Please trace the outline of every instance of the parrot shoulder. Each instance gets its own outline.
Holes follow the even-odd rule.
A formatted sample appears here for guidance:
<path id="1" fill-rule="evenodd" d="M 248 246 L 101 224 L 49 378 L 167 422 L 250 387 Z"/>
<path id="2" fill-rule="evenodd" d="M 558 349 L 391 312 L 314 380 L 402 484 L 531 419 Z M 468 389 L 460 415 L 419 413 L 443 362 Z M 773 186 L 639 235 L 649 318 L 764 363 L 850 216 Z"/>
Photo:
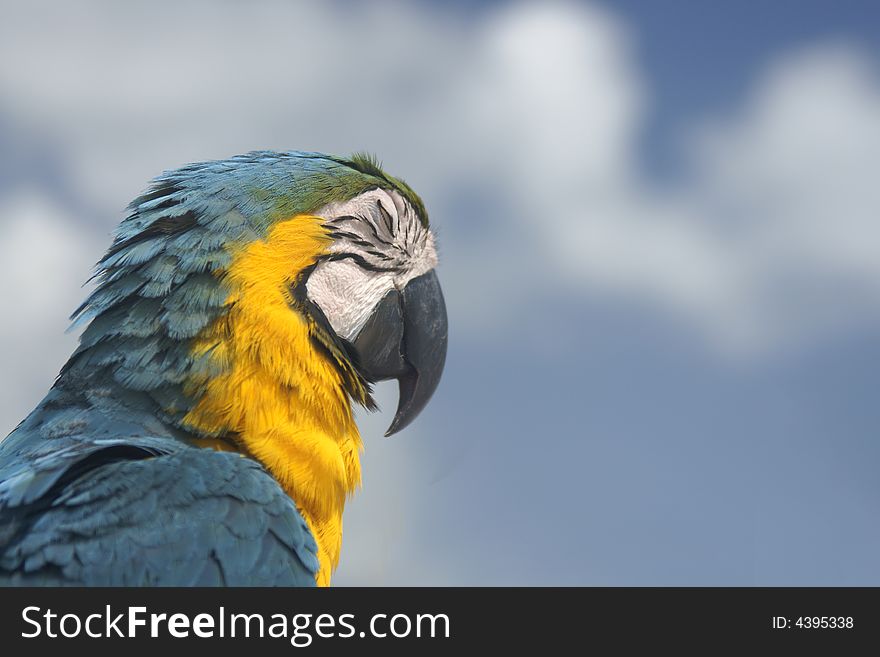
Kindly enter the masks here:
<path id="1" fill-rule="evenodd" d="M 84 442 L 40 461 L 36 458 L 4 480 L 0 490 L 0 585 L 155 586 L 279 585 L 286 586 L 313 586 L 318 566 L 316 542 L 293 502 L 260 464 L 237 453 L 191 447 L 173 439 L 146 439 Z"/>

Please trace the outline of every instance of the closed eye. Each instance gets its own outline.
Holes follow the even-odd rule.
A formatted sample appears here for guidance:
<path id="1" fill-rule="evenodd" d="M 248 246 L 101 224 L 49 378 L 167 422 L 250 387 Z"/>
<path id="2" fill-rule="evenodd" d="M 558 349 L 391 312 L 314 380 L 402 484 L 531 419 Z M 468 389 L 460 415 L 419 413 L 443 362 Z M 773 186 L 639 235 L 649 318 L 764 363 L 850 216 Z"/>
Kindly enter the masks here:
<path id="1" fill-rule="evenodd" d="M 364 269 L 368 271 L 383 273 L 399 273 L 405 270 L 401 267 L 396 266 L 382 267 L 378 266 L 364 259 L 361 255 L 349 252 L 334 253 L 324 256 L 323 260 L 332 261 L 337 261 L 350 259 Z M 383 257 L 383 259 L 389 259 L 382 254 L 373 254 Z"/>
<path id="2" fill-rule="evenodd" d="M 353 233 L 344 230 L 334 229 L 332 231 L 334 236 L 337 237 L 345 238 L 355 245 L 361 246 L 367 248 L 374 246 L 372 243 Z"/>

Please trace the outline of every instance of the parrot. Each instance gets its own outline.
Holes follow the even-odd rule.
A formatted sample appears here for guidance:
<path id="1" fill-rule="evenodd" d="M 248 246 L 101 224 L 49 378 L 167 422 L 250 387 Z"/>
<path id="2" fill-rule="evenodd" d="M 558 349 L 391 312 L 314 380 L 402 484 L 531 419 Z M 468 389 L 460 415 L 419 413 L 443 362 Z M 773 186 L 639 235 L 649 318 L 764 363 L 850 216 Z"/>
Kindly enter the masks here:
<path id="1" fill-rule="evenodd" d="M 385 172 L 375 156 L 360 152 L 347 157 L 300 151 L 255 151 L 223 160 L 199 162 L 160 174 L 129 206 L 93 276 L 93 291 L 71 317 L 81 338 L 46 396 L 0 444 L 0 586 L 328 586 L 340 559 L 344 504 L 361 484 L 362 440 L 353 414 L 356 406 L 375 411 L 374 383 L 396 379 L 400 398 L 386 437 L 403 430 L 422 412 L 438 386 L 447 357 L 448 314 L 437 274 L 437 248 L 424 203 L 406 182 Z"/>

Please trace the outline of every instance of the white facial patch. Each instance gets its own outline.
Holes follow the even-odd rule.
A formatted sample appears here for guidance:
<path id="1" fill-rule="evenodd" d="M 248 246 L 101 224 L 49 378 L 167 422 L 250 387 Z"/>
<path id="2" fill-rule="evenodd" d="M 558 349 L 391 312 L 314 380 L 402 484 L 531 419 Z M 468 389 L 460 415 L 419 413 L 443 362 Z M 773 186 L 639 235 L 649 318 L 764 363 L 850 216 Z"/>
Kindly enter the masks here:
<path id="1" fill-rule="evenodd" d="M 306 282 L 308 297 L 319 306 L 337 335 L 351 342 L 355 339 L 380 301 L 393 289 L 401 290 L 413 279 L 433 269 L 438 264 L 433 234 L 423 226 L 415 210 L 405 198 L 395 191 L 376 189 L 362 194 L 344 203 L 332 203 L 317 211 L 317 215 L 325 218 L 327 227 L 333 231 L 334 241 L 328 251 L 331 255 L 320 261 Z"/>

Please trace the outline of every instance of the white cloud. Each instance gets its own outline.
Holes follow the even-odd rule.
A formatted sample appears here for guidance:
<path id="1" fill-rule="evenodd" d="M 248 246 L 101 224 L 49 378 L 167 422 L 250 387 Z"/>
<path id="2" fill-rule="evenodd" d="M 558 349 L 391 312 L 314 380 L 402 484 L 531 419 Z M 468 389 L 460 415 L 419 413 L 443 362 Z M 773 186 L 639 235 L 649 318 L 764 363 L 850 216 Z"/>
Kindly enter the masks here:
<path id="1" fill-rule="evenodd" d="M 6 109 L 51 127 L 61 146 L 75 159 L 74 173 L 82 189 L 116 212 L 150 179 L 164 169 L 195 160 L 224 157 L 256 148 L 296 148 L 344 152 L 389 144 L 387 159 L 431 135 L 415 107 L 430 109 L 442 103 L 447 79 L 462 61 L 452 46 L 457 27 L 449 28 L 446 19 L 400 3 L 377 3 L 366 6 L 303 2 L 222 3 L 188 0 L 166 9 L 149 2 L 26 3 L 14 4 L 6 11 L 0 33 L 0 79 Z"/>
<path id="2" fill-rule="evenodd" d="M 0 438 L 6 435 L 43 396 L 76 344 L 76 336 L 64 334 L 69 324 L 68 317 L 78 304 L 78 299 L 83 295 L 82 282 L 89 274 L 96 257 L 97 242 L 82 234 L 65 210 L 34 191 L 22 190 L 20 194 L 0 200 L 0 215 L 3 219 L 0 247 L 0 279 L 4 282 L 3 307 L 4 321 L 0 323 L 0 355 L 4 384 L 0 405 Z"/>
<path id="3" fill-rule="evenodd" d="M 616 190 L 631 177 L 635 132 L 642 109 L 642 87 L 630 56 L 628 35 L 619 22 L 594 8 L 552 3 L 519 5 L 494 16 L 477 36 L 470 73 L 464 79 L 462 113 L 473 107 L 476 123 L 470 126 L 475 151 L 491 156 L 494 164 L 515 177 L 514 186 L 528 193 L 543 189 L 556 192 L 571 186 L 579 190 Z"/>
<path id="4" fill-rule="evenodd" d="M 508 203 L 520 210 L 515 241 L 529 241 L 532 257 L 554 280 L 534 278 L 534 266 L 517 282 L 590 290 L 660 307 L 694 327 L 723 352 L 756 354 L 847 330 L 880 319 L 880 226 L 875 218 L 880 196 L 874 173 L 880 169 L 880 87 L 866 55 L 843 43 L 815 47 L 779 60 L 758 80 L 744 104 L 723 120 L 704 124 L 680 136 L 683 144 L 693 144 L 690 175 L 661 189 L 640 177 L 637 139 L 645 110 L 644 91 L 627 32 L 602 12 L 556 4 L 513 8 L 486 27 L 470 79 L 480 80 L 466 99 L 480 109 L 482 149 L 497 157 L 487 165 L 496 175 Z M 494 245 L 495 252 L 514 251 L 516 245 Z"/>
<path id="5" fill-rule="evenodd" d="M 827 45 L 796 53 L 776 63 L 759 82 L 744 107 L 734 117 L 704 127 L 694 135 L 694 168 L 701 173 L 686 190 L 714 235 L 723 240 L 727 254 L 725 265 L 729 287 L 739 286 L 742 294 L 730 310 L 736 312 L 751 338 L 767 345 L 782 341 L 814 338 L 826 331 L 839 331 L 867 321 L 876 321 L 880 313 L 880 230 L 875 211 L 880 205 L 880 193 L 874 172 L 880 169 L 880 87 L 865 55 L 846 45 Z"/>

